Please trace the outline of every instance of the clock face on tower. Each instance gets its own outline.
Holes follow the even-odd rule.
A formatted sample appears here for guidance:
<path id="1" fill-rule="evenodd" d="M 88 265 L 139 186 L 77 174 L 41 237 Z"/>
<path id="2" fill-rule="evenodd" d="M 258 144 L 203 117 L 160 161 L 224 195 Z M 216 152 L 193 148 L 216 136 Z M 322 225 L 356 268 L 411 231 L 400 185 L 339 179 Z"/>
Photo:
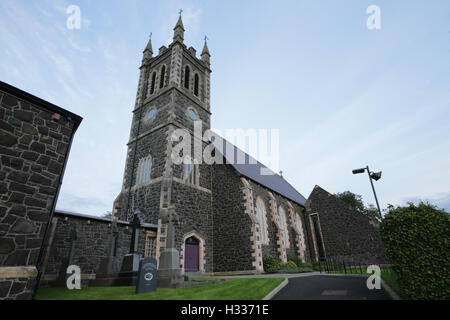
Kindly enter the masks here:
<path id="1" fill-rule="evenodd" d="M 150 109 L 150 110 L 147 115 L 147 119 L 149 120 L 153 118 L 154 117 L 156 112 L 154 108 Z"/>
<path id="2" fill-rule="evenodd" d="M 198 116 L 197 117 L 197 113 L 193 108 L 189 108 L 188 111 L 188 115 L 190 119 L 194 121 L 197 120 Z"/>

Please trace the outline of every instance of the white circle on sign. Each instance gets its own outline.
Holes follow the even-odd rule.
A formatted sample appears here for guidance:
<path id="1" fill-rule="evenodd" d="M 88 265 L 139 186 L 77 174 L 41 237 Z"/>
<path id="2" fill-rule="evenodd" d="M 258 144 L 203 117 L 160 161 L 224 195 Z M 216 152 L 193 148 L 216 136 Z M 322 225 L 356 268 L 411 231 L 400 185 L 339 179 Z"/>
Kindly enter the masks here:
<path id="1" fill-rule="evenodd" d="M 151 281 L 153 277 L 153 274 L 152 273 L 148 273 L 144 275 L 144 279 L 148 281 Z"/>

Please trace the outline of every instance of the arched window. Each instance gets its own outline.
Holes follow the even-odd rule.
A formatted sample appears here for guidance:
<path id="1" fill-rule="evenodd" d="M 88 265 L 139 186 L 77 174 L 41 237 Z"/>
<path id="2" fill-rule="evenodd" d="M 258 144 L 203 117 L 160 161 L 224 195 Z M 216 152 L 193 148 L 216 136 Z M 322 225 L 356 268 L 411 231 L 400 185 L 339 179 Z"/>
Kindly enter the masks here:
<path id="1" fill-rule="evenodd" d="M 165 80 L 165 75 L 166 69 L 164 64 L 161 69 L 160 79 L 160 83 L 159 88 L 163 88 Z"/>
<path id="2" fill-rule="evenodd" d="M 289 248 L 290 244 L 289 243 L 289 238 L 287 221 L 286 214 L 283 208 L 281 207 L 279 207 L 280 229 L 281 228 L 283 231 L 283 238 L 285 245 L 286 248 Z"/>
<path id="3" fill-rule="evenodd" d="M 183 180 L 189 184 L 198 185 L 198 180 L 199 176 L 198 165 L 188 156 L 186 156 L 184 162 L 184 171 Z"/>
<path id="4" fill-rule="evenodd" d="M 295 218 L 295 224 L 297 231 L 299 234 L 303 234 L 302 222 L 300 217 L 299 214 L 296 213 L 294 214 Z"/>
<path id="5" fill-rule="evenodd" d="M 257 220 L 259 224 L 261 242 L 264 244 L 268 244 L 267 226 L 266 215 L 266 210 L 265 205 L 262 199 L 258 198 L 256 202 L 256 210 Z"/>
<path id="6" fill-rule="evenodd" d="M 151 174 L 151 164 L 152 166 L 151 160 L 151 156 L 148 156 L 148 157 L 141 159 L 139 162 L 137 177 L 137 183 L 138 185 L 142 185 L 150 182 Z"/>
<path id="7" fill-rule="evenodd" d="M 186 66 L 185 68 L 185 72 L 184 87 L 187 89 L 189 89 L 189 83 L 190 75 L 190 71 L 189 66 Z"/>
<path id="8" fill-rule="evenodd" d="M 157 72 L 153 72 L 151 80 L 150 93 L 151 94 L 153 94 L 155 89 L 156 73 Z"/>
<path id="9" fill-rule="evenodd" d="M 198 96 L 199 92 L 199 78 L 198 74 L 195 74 L 194 81 L 194 95 L 197 96 Z"/>

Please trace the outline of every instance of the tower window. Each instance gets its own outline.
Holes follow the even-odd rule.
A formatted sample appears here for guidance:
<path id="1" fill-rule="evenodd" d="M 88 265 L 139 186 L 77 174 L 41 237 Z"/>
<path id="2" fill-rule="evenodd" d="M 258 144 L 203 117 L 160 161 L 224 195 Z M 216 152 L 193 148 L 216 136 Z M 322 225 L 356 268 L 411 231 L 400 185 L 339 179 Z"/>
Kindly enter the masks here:
<path id="1" fill-rule="evenodd" d="M 198 96 L 199 92 L 199 78 L 198 74 L 195 74 L 194 81 L 194 95 L 197 96 Z"/>
<path id="2" fill-rule="evenodd" d="M 160 82 L 159 88 L 163 88 L 165 80 L 165 76 L 166 68 L 164 64 L 161 69 Z"/>
<path id="3" fill-rule="evenodd" d="M 150 90 L 150 94 L 153 94 L 155 89 L 156 73 L 157 72 L 153 72 L 151 82 Z"/>
<path id="4" fill-rule="evenodd" d="M 198 166 L 190 157 L 186 157 L 184 161 L 184 172 L 183 181 L 184 181 L 190 184 L 197 185 L 198 185 L 199 175 L 199 171 Z"/>
<path id="5" fill-rule="evenodd" d="M 147 156 L 149 157 L 144 158 L 139 161 L 138 171 L 137 178 L 137 183 L 138 185 L 142 185 L 150 182 L 151 170 L 151 156 Z"/>
<path id="6" fill-rule="evenodd" d="M 189 89 L 189 84 L 190 74 L 190 70 L 188 66 L 185 67 L 185 72 L 184 87 L 187 89 Z"/>

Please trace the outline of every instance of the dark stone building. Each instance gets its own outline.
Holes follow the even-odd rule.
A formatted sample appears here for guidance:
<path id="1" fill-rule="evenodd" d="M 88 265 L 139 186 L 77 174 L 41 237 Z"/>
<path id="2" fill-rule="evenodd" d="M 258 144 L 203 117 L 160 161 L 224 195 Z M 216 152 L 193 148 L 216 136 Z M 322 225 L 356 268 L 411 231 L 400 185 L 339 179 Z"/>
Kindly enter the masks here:
<path id="1" fill-rule="evenodd" d="M 355 210 L 345 202 L 316 185 L 306 203 L 306 210 L 309 222 L 312 232 L 311 237 L 313 248 L 313 256 L 316 261 L 321 257 L 333 258 L 339 260 L 354 261 L 372 263 L 387 263 L 383 244 L 380 237 L 378 222 Z"/>
<path id="2" fill-rule="evenodd" d="M 144 213 L 144 222 L 157 225 L 156 258 L 165 247 L 167 227 L 165 220 L 169 206 L 173 205 L 180 221 L 176 229 L 175 242 L 180 254 L 180 266 L 183 271 L 204 272 L 263 272 L 262 258 L 264 254 L 272 254 L 286 262 L 288 254 L 295 254 L 305 261 L 308 257 L 304 213 L 305 198 L 300 194 L 281 177 L 272 172 L 268 179 L 258 170 L 267 169 L 259 163 L 240 166 L 225 164 L 205 164 L 202 157 L 204 148 L 209 145 L 210 140 L 204 137 L 210 128 L 210 55 L 206 42 L 199 59 L 195 49 L 184 44 L 184 27 L 180 17 L 174 29 L 173 41 L 168 47 L 162 46 L 154 58 L 151 41 L 144 50 L 136 101 L 134 110 L 122 189 L 114 204 L 118 217 L 123 220 L 129 220 L 136 208 Z M 183 161 L 177 164 L 173 157 L 179 139 L 174 137 L 181 128 L 184 132 L 183 142 L 186 138 L 194 153 L 185 154 L 183 149 Z M 219 150 L 216 158 L 223 158 Z"/>
<path id="3" fill-rule="evenodd" d="M 362 214 L 349 209 L 347 205 L 317 186 L 307 200 L 284 179 L 210 130 L 211 113 L 210 102 L 210 55 L 206 41 L 199 59 L 195 49 L 184 44 L 184 27 L 180 17 L 174 29 L 173 41 L 168 47 L 162 46 L 154 57 L 151 40 L 144 49 L 121 191 L 113 203 L 112 219 L 58 211 L 52 214 L 72 137 L 82 118 L 3 84 L 0 93 L 1 110 L 0 143 L 2 167 L 0 189 L 0 298 L 29 298 L 38 269 L 42 275 L 40 285 L 65 285 L 66 269 L 72 264 L 80 267 L 84 284 L 92 285 L 104 272 L 105 260 L 116 271 L 120 270 L 124 255 L 129 252 L 133 214 L 138 209 L 142 214 L 143 224 L 139 233 L 138 253 L 145 257 L 151 256 L 157 259 L 166 247 L 168 209 L 173 207 L 178 219 L 175 228 L 175 247 L 179 252 L 182 273 L 264 273 L 263 258 L 268 255 L 280 258 L 285 264 L 291 255 L 305 262 L 317 260 L 321 257 L 376 257 L 376 261 L 383 261 L 383 249 L 375 226 Z M 214 161 L 210 163 L 204 159 L 206 149 Z M 178 149 L 181 141 L 191 150 Z"/>
<path id="4" fill-rule="evenodd" d="M 41 249 L 55 205 L 73 136 L 82 119 L 74 114 L 0 81 L 0 152 L 1 156 L 0 191 L 0 299 L 30 299 L 36 283 L 41 257 Z"/>

